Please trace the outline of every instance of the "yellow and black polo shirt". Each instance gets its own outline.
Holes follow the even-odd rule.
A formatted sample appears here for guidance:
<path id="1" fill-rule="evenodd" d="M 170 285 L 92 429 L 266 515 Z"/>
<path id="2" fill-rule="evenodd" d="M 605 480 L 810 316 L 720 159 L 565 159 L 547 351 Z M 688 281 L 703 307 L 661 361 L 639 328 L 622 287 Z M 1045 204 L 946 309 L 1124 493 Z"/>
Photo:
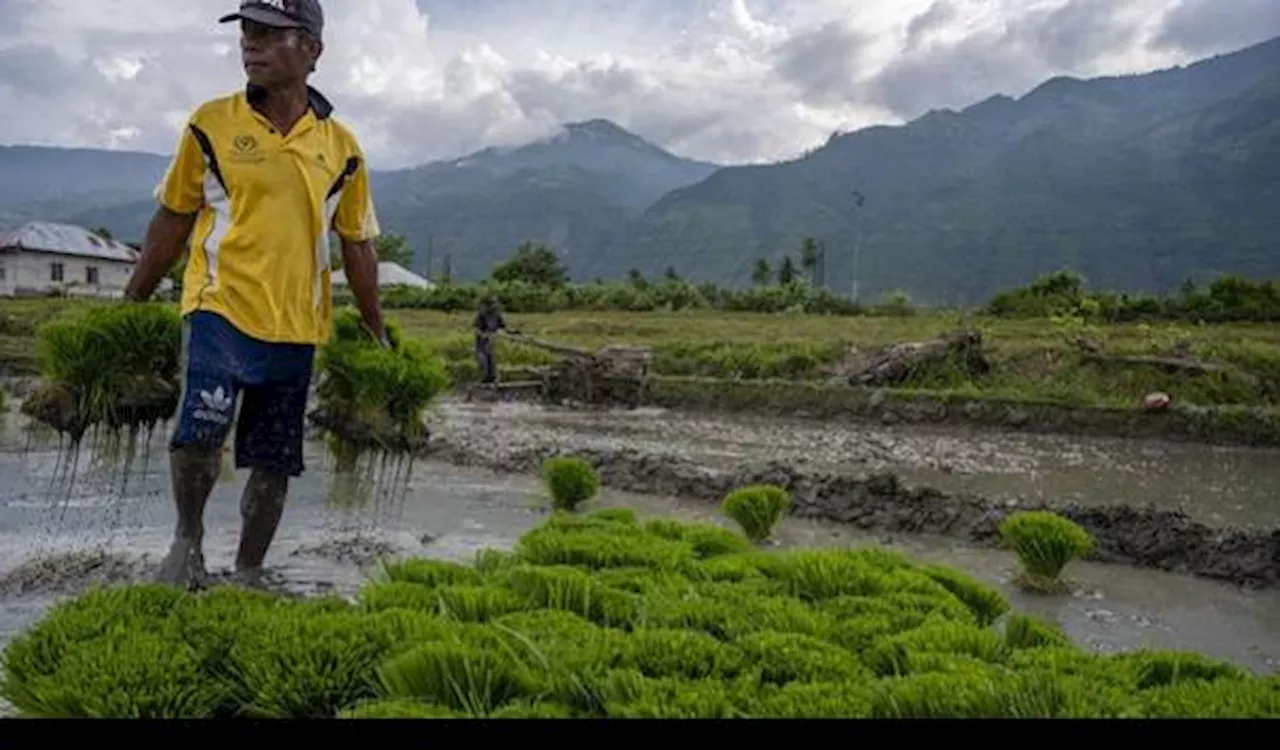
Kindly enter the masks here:
<path id="1" fill-rule="evenodd" d="M 198 213 L 190 245 L 181 305 L 183 315 L 199 310 L 218 313 L 247 335 L 271 343 L 325 344 L 330 337 L 332 314 L 329 254 L 330 230 L 349 241 L 373 240 L 379 233 L 365 159 L 353 133 L 331 117 L 333 106 L 317 91 L 310 89 L 310 109 L 288 134 L 279 132 L 252 104 L 250 89 L 205 103 L 192 116 L 165 177 L 156 190 L 156 199 L 175 213 Z"/>

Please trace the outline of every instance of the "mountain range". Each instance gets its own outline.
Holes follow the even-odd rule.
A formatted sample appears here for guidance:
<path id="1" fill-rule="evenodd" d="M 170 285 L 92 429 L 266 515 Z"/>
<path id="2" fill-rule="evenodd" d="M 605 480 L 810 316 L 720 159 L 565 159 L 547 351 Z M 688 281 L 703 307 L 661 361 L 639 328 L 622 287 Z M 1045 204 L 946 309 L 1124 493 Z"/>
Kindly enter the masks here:
<path id="1" fill-rule="evenodd" d="M 773 164 L 725 167 L 681 158 L 603 119 L 568 124 L 555 136 L 513 148 L 491 148 L 456 159 L 372 175 L 383 229 L 405 234 L 416 251 L 414 270 L 438 274 L 447 262 L 456 279 L 479 279 L 525 240 L 550 244 L 562 254 L 576 278 L 620 278 L 634 267 L 653 277 L 670 267 L 688 278 L 745 286 L 759 257 L 776 262 L 812 236 L 826 249 L 825 282 L 844 293 L 856 283 L 866 299 L 895 289 L 929 304 L 971 304 L 1055 270 L 1071 267 L 1097 286 L 1138 291 L 1171 290 L 1188 278 L 1235 272 L 1259 278 L 1280 275 L 1280 172 L 1280 39 L 1192 64 L 1148 74 L 1090 79 L 1054 78 L 1018 99 L 997 95 L 961 111 L 934 111 L 901 126 L 878 126 L 838 135 L 799 159 Z M 167 163 L 154 154 L 0 146 L 0 224 L 42 217 L 109 229 L 120 238 L 139 239 L 154 208 L 149 195 Z"/>

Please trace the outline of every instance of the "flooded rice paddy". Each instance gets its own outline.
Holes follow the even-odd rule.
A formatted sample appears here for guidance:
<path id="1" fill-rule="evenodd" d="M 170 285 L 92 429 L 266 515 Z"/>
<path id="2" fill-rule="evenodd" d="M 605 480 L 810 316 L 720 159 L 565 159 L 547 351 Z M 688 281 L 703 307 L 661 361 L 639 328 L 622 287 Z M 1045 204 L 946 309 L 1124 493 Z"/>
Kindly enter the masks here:
<path id="1" fill-rule="evenodd" d="M 626 448 L 726 465 L 779 458 L 842 471 L 889 470 L 945 490 L 968 490 L 990 495 L 1105 503 L 1170 504 L 1210 521 L 1275 527 L 1280 519 L 1274 489 L 1280 476 L 1278 453 L 1132 442 L 793 421 L 688 417 L 656 411 L 598 414 L 539 410 L 525 405 L 444 405 L 436 429 L 451 439 L 475 441 L 498 453 L 537 446 Z M 39 618 L 50 605 L 91 585 L 147 581 L 169 544 L 173 521 L 164 433 L 153 435 L 148 453 L 139 456 L 123 492 L 119 472 L 92 471 L 87 449 L 71 489 L 57 484 L 60 457 L 56 442 L 29 439 L 13 412 L 0 425 L 0 644 Z M 307 474 L 293 484 L 284 519 L 267 561 L 272 582 L 282 591 L 302 595 L 355 593 L 380 555 L 425 556 L 466 562 L 485 547 L 506 548 L 546 516 L 536 478 L 505 476 L 428 461 L 417 463 L 405 486 L 379 497 L 330 472 L 321 444 L 310 444 Z M 834 524 L 787 519 L 776 536 L 782 546 L 885 545 L 964 570 L 1005 590 L 1016 608 L 1056 621 L 1081 644 L 1108 651 L 1145 647 L 1191 650 L 1234 661 L 1263 673 L 1280 672 L 1280 592 L 1247 592 L 1215 582 L 1115 565 L 1077 564 L 1068 569 L 1078 588 L 1072 597 L 1050 598 L 1024 595 L 1010 585 L 1016 563 L 1010 554 L 938 538 L 869 535 Z M 246 476 L 242 471 L 217 486 L 206 513 L 206 557 L 211 573 L 231 567 L 239 532 L 238 498 Z M 633 507 L 643 515 L 665 515 L 721 522 L 713 505 L 604 491 L 600 505 Z"/>

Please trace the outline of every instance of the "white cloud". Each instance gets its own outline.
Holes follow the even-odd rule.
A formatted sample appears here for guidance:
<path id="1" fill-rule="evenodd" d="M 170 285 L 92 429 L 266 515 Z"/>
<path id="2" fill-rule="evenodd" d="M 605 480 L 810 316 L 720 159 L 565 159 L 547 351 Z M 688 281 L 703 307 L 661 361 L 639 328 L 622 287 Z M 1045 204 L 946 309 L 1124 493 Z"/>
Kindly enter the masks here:
<path id="1" fill-rule="evenodd" d="M 1217 5 L 1213 35 L 1186 32 L 1204 0 L 540 0 L 534 3 L 517 0 L 327 0 L 326 52 L 314 83 L 333 99 L 341 117 L 356 129 L 376 167 L 407 165 L 543 135 L 563 121 L 606 117 L 683 155 L 729 162 L 785 158 L 822 142 L 831 132 L 902 119 L 934 107 L 966 105 L 995 93 L 1017 95 L 1049 76 L 1132 72 L 1189 60 L 1207 50 L 1220 51 L 1280 34 L 1280 21 L 1270 0 Z M 241 86 L 236 26 L 215 23 L 235 0 L 0 0 L 0 112 L 0 142 L 131 148 L 168 153 L 187 113 L 201 101 Z"/>

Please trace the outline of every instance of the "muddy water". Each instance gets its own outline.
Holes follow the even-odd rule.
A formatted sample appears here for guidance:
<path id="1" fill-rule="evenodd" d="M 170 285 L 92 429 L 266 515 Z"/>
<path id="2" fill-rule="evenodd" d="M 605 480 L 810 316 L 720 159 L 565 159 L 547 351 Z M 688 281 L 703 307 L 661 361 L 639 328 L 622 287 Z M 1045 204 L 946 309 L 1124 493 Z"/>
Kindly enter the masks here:
<path id="1" fill-rule="evenodd" d="M 544 517 L 540 488 L 532 478 L 505 477 L 428 462 L 417 465 L 404 497 L 369 498 L 331 477 L 319 445 L 312 445 L 308 457 L 312 470 L 295 484 L 281 529 L 268 561 L 274 582 L 284 591 L 303 595 L 320 593 L 353 594 L 371 571 L 368 565 L 378 554 L 413 555 L 468 561 L 483 547 L 506 548 Z M 121 496 L 117 476 L 82 474 L 68 500 L 48 494 L 57 456 L 49 444 L 26 447 L 9 424 L 8 439 L 0 438 L 0 644 L 41 616 L 51 604 L 90 585 L 145 580 L 167 547 L 172 523 L 162 437 L 155 438 L 145 472 L 131 477 L 129 490 Z M 1080 565 L 1071 569 L 1080 591 L 1065 598 L 1028 597 L 1009 586 L 1015 563 L 1007 554 L 930 538 L 875 538 L 828 524 L 787 519 L 778 532 L 784 546 L 887 544 L 928 560 L 955 565 L 1005 590 L 1019 610 L 1037 613 L 1061 624 L 1079 642 L 1104 651 L 1147 647 L 1192 650 L 1232 660 L 1261 672 L 1280 672 L 1280 593 L 1245 593 L 1213 582 L 1118 566 Z M 206 556 L 212 572 L 231 566 L 239 525 L 237 502 L 245 476 L 240 474 L 216 488 L 207 512 Z M 633 507 L 643 514 L 661 514 L 720 522 L 711 506 L 608 492 L 600 500 L 601 505 Z"/>
<path id="2" fill-rule="evenodd" d="M 692 415 L 656 410 L 588 413 L 534 408 L 523 404 L 450 404 L 443 409 L 443 432 L 491 442 L 494 450 L 516 450 L 545 444 L 591 448 L 633 448 L 646 453 L 682 456 L 702 464 L 728 466 L 776 459 L 839 472 L 892 471 L 908 481 L 950 492 L 970 492 L 998 500 L 1019 499 L 1034 504 L 1067 503 L 1145 505 L 1182 510 L 1205 523 L 1276 528 L 1280 519 L 1280 451 L 1144 441 L 973 431 L 955 427 L 885 426 L 871 423 L 841 424 L 817 421 Z"/>

